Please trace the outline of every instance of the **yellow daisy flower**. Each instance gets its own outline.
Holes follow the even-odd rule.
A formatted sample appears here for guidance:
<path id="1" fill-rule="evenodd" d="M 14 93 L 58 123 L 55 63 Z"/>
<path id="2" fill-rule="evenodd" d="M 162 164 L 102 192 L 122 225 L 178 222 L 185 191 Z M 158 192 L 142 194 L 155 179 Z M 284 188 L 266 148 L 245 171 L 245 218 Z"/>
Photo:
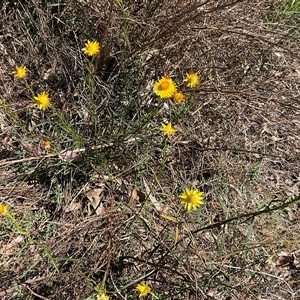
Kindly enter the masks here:
<path id="1" fill-rule="evenodd" d="M 18 67 L 20 66 L 16 66 L 15 69 L 16 70 L 12 72 L 15 78 L 21 79 L 25 78 L 27 74 L 27 70 L 26 67 L 22 66 Z"/>
<path id="2" fill-rule="evenodd" d="M 176 85 L 173 81 L 167 74 L 160 79 L 154 83 L 154 88 L 153 86 L 154 93 L 158 96 L 163 99 L 167 98 L 171 98 L 177 90 Z"/>
<path id="3" fill-rule="evenodd" d="M 89 41 L 89 39 L 87 43 L 85 43 L 85 47 L 83 49 L 82 47 L 82 51 L 85 52 L 83 53 L 89 56 L 93 56 L 97 55 L 100 51 L 100 47 L 101 49 L 99 42 L 95 41 Z"/>
<path id="4" fill-rule="evenodd" d="M 186 81 L 187 86 L 193 88 L 199 85 L 200 81 L 200 75 L 199 77 L 198 73 L 187 73 L 185 78 L 184 81 L 185 83 Z"/>
<path id="5" fill-rule="evenodd" d="M 138 284 L 136 287 L 136 289 L 139 293 L 139 297 L 143 297 L 150 293 L 151 292 L 151 288 L 145 283 L 140 283 L 142 284 Z"/>
<path id="6" fill-rule="evenodd" d="M 177 130 L 175 130 L 172 126 L 171 122 L 170 122 L 166 125 L 162 123 L 161 122 L 161 126 L 160 130 L 164 135 L 171 136 L 175 134 Z"/>
<path id="7" fill-rule="evenodd" d="M 4 216 L 8 214 L 8 206 L 2 203 L 0 203 L 0 215 L 4 215 Z"/>
<path id="8" fill-rule="evenodd" d="M 201 192 L 197 189 L 192 189 L 186 188 L 184 193 L 183 193 L 179 196 L 182 200 L 181 203 L 188 212 L 192 209 L 197 210 L 198 207 L 202 204 L 203 204 L 203 192 Z"/>
<path id="9" fill-rule="evenodd" d="M 39 109 L 44 110 L 50 105 L 50 101 L 51 101 L 47 93 L 43 91 L 43 92 L 34 97 L 34 106 L 35 106 Z"/>
<path id="10" fill-rule="evenodd" d="M 174 96 L 173 94 L 173 99 L 176 104 L 183 104 L 181 103 L 185 100 L 185 96 L 180 90 L 179 92 L 175 92 Z"/>

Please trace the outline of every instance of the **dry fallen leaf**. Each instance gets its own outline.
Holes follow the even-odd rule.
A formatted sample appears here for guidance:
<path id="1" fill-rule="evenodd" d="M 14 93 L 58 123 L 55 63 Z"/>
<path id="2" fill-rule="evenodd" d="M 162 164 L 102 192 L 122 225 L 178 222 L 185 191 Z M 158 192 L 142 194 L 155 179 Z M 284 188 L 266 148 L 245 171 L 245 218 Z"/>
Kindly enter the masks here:
<path id="1" fill-rule="evenodd" d="M 179 237 L 179 231 L 178 224 L 175 229 L 174 244 L 175 246 L 177 244 Z"/>
<path id="2" fill-rule="evenodd" d="M 138 191 L 135 187 L 131 192 L 130 198 L 129 201 L 129 206 L 134 206 L 134 204 L 138 199 L 139 201 L 140 202 L 144 202 L 146 198 L 146 195 L 140 191 Z"/>
<path id="3" fill-rule="evenodd" d="M 175 217 L 162 213 L 161 212 L 161 217 L 162 217 L 170 221 L 177 223 L 178 221 Z"/>
<path id="4" fill-rule="evenodd" d="M 81 204 L 76 202 L 74 202 L 72 203 L 66 207 L 65 212 L 77 211 L 81 209 Z"/>
<path id="5" fill-rule="evenodd" d="M 134 206 L 134 202 L 136 201 L 138 197 L 136 188 L 132 188 L 134 189 L 131 191 L 129 202 L 129 206 L 132 206 L 130 207 Z"/>
<path id="6" fill-rule="evenodd" d="M 100 188 L 90 189 L 92 188 L 87 189 L 86 194 L 87 197 L 95 210 L 96 214 L 98 215 L 102 215 L 104 211 L 104 207 L 102 202 L 101 204 L 101 200 L 100 195 L 102 194 L 104 187 L 104 183 L 103 186 Z"/>

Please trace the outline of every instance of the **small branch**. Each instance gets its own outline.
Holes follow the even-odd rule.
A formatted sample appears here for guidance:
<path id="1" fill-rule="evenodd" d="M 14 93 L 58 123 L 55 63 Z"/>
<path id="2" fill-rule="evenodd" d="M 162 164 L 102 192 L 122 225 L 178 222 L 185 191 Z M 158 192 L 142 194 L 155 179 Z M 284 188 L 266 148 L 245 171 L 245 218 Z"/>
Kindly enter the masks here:
<path id="1" fill-rule="evenodd" d="M 260 215 L 269 213 L 273 211 L 281 210 L 296 202 L 300 201 L 300 196 L 298 196 L 288 201 L 283 203 L 279 205 L 274 207 L 270 207 L 270 205 L 275 201 L 271 201 L 268 206 L 264 209 L 257 211 L 239 215 L 210 225 L 201 228 L 193 231 L 190 233 L 193 234 L 203 231 L 219 227 L 232 222 L 236 220 L 245 219 L 245 218 L 250 219 Z"/>
<path id="2" fill-rule="evenodd" d="M 0 162 L 0 166 L 6 166 L 14 164 L 21 163 L 29 161 L 39 160 L 44 158 L 48 158 L 57 156 L 59 154 L 48 154 L 50 155 L 38 156 L 37 156 L 26 158 L 15 160 L 4 161 Z"/>
<path id="3" fill-rule="evenodd" d="M 30 288 L 29 287 L 27 284 L 26 287 L 30 292 L 31 294 L 41 299 L 47 300 L 51 300 L 48 298 L 46 298 L 36 293 Z"/>
<path id="4" fill-rule="evenodd" d="M 104 145 L 100 145 L 93 147 L 89 148 L 85 148 L 70 150 L 64 150 L 59 153 L 53 154 L 44 155 L 38 156 L 34 156 L 26 158 L 15 160 L 4 161 L 0 162 L 0 167 L 2 166 L 6 166 L 14 164 L 26 162 L 28 161 L 41 160 L 45 158 L 61 157 L 62 159 L 67 160 L 63 158 L 64 154 L 68 152 L 69 151 L 73 153 L 77 153 L 84 152 L 88 150 L 95 150 L 103 148 L 107 146 L 111 146 L 114 144 L 110 143 L 112 144 Z"/>

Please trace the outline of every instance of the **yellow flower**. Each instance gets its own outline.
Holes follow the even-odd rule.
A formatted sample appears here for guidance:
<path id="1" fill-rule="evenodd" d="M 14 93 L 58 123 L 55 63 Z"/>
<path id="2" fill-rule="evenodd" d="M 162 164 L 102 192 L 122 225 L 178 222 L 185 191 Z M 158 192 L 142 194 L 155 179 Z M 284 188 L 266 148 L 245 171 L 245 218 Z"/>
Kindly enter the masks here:
<path id="1" fill-rule="evenodd" d="M 142 284 L 138 284 L 136 287 L 136 289 L 139 293 L 139 297 L 143 297 L 150 293 L 151 292 L 151 288 L 145 283 L 140 283 Z"/>
<path id="2" fill-rule="evenodd" d="M 94 288 L 97 293 L 96 298 L 96 300 L 109 300 L 109 296 L 106 295 L 106 291 L 105 287 L 101 284 L 98 285 Z"/>
<path id="3" fill-rule="evenodd" d="M 43 140 L 42 142 L 42 146 L 46 149 L 50 149 L 50 141 L 46 140 Z"/>
<path id="4" fill-rule="evenodd" d="M 88 41 L 89 42 L 85 43 L 85 47 L 83 49 L 82 47 L 82 51 L 85 52 L 83 53 L 89 56 L 93 56 L 97 55 L 100 51 L 100 44 L 96 41 L 92 41 L 92 42 L 88 40 Z"/>
<path id="5" fill-rule="evenodd" d="M 4 216 L 8 214 L 8 206 L 2 203 L 0 203 L 0 215 L 4 215 Z"/>
<path id="6" fill-rule="evenodd" d="M 182 200 L 181 203 L 188 212 L 192 209 L 197 210 L 198 207 L 202 204 L 203 204 L 203 192 L 201 192 L 197 189 L 193 190 L 193 189 L 186 188 L 184 193 L 183 193 L 179 196 Z"/>
<path id="7" fill-rule="evenodd" d="M 163 99 L 165 98 L 169 98 L 173 96 L 177 89 L 175 84 L 172 79 L 171 80 L 167 74 L 160 79 L 154 83 L 154 88 L 153 86 L 154 93 L 158 96 Z"/>
<path id="8" fill-rule="evenodd" d="M 97 296 L 97 300 L 109 300 L 109 296 L 108 296 L 104 294 L 100 295 L 102 294 L 98 294 Z"/>
<path id="9" fill-rule="evenodd" d="M 187 73 L 185 78 L 184 81 L 185 82 L 187 83 L 187 86 L 193 88 L 197 86 L 198 84 L 199 86 L 200 80 L 200 75 L 199 77 L 198 73 Z"/>
<path id="10" fill-rule="evenodd" d="M 173 99 L 176 104 L 182 104 L 183 100 L 184 102 L 185 96 L 180 90 L 179 92 L 175 92 L 174 96 L 173 94 Z"/>
<path id="11" fill-rule="evenodd" d="M 164 135 L 171 136 L 175 134 L 177 130 L 175 130 L 172 126 L 171 122 L 170 122 L 166 125 L 162 123 L 161 122 L 161 126 L 160 130 Z"/>
<path id="12" fill-rule="evenodd" d="M 26 67 L 22 66 L 18 67 L 17 65 L 15 68 L 15 71 L 12 72 L 15 78 L 19 78 L 20 79 L 25 78 L 27 74 L 27 70 Z"/>
<path id="13" fill-rule="evenodd" d="M 34 107 L 35 105 L 38 109 L 45 110 L 50 104 L 50 99 L 47 93 L 43 91 L 43 92 L 34 97 Z"/>

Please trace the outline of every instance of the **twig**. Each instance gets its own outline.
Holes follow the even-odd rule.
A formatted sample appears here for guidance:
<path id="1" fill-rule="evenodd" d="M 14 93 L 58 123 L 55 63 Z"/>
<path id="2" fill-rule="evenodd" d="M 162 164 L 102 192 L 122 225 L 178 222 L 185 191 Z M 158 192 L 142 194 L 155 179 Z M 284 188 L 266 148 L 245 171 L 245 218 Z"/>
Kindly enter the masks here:
<path id="1" fill-rule="evenodd" d="M 26 158 L 16 160 L 12 160 L 1 162 L 0 161 L 0 166 L 5 166 L 14 164 L 21 163 L 29 161 L 38 160 L 46 158 L 60 157 L 65 160 L 64 158 L 64 154 L 67 157 L 66 153 L 69 151 L 72 153 L 77 153 L 84 152 L 88 150 L 95 150 L 103 148 L 106 146 L 111 146 L 114 144 L 110 143 L 112 144 L 104 145 L 100 145 L 93 147 L 89 148 L 85 148 L 70 150 L 64 150 L 59 153 L 53 154 L 44 155 L 38 156 L 34 156 Z"/>
<path id="2" fill-rule="evenodd" d="M 12 160 L 0 162 L 0 166 L 6 166 L 14 164 L 21 163 L 29 161 L 38 160 L 45 158 L 55 157 L 59 155 L 57 154 L 48 154 L 50 155 L 38 156 L 37 156 L 26 158 L 16 160 Z"/>
<path id="3" fill-rule="evenodd" d="M 110 143 L 108 144 L 98 145 L 93 147 L 85 148 L 80 148 L 72 150 L 63 150 L 59 153 L 43 155 L 39 156 L 34 156 L 26 158 L 16 160 L 12 160 L 4 161 L 0 162 L 0 167 L 2 166 L 6 166 L 14 164 L 21 163 L 29 161 L 40 160 L 45 158 L 49 158 L 58 157 L 63 160 L 68 161 L 72 161 L 74 160 L 71 154 L 74 153 L 78 153 L 85 152 L 89 150 L 96 150 L 101 149 L 106 147 L 110 147 L 115 145 L 114 143 Z M 140 138 L 130 138 L 126 140 L 125 139 L 124 144 L 129 144 L 137 141 Z"/>
<path id="4" fill-rule="evenodd" d="M 27 284 L 26 287 L 30 292 L 31 294 L 41 299 L 48 300 L 50 299 L 48 298 L 46 298 L 36 293 L 30 288 L 29 287 Z"/>
<path id="5" fill-rule="evenodd" d="M 244 214 L 239 215 L 210 225 L 201 228 L 193 231 L 190 233 L 194 234 L 203 231 L 215 228 L 220 227 L 226 224 L 231 223 L 234 221 L 247 218 L 253 218 L 260 215 L 269 213 L 273 211 L 280 210 L 281 210 L 296 202 L 300 201 L 300 196 L 298 196 L 294 198 L 277 206 L 273 207 L 270 207 L 270 205 L 273 201 L 265 208 L 261 210 Z"/>

